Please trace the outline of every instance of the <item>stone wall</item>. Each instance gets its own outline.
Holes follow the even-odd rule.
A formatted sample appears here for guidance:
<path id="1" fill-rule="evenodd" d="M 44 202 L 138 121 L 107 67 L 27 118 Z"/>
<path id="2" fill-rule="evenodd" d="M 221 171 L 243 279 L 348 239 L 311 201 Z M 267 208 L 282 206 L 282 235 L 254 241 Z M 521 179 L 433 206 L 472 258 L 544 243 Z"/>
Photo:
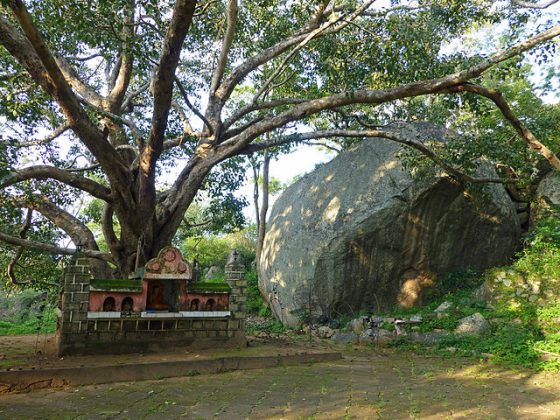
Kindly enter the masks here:
<path id="1" fill-rule="evenodd" d="M 137 315 L 109 319 L 105 318 L 88 319 L 88 307 L 90 274 L 88 259 L 79 258 L 66 270 L 62 303 L 62 314 L 59 320 L 57 338 L 59 355 L 76 354 L 110 354 L 144 352 L 154 352 L 176 348 L 196 348 L 233 347 L 246 345 L 245 329 L 245 270 L 243 264 L 237 259 L 225 268 L 226 280 L 232 289 L 230 297 L 230 317 L 212 317 L 196 318 L 176 317 L 177 313 L 169 313 L 168 317 L 159 313 L 157 318 L 144 318 Z"/>
<path id="2" fill-rule="evenodd" d="M 233 251 L 225 267 L 225 280 L 229 285 L 231 289 L 229 300 L 229 309 L 232 314 L 228 327 L 233 332 L 233 336 L 243 337 L 245 340 L 245 320 L 246 316 L 245 307 L 246 298 L 245 291 L 247 284 L 245 277 L 245 267 L 236 251 Z"/>
<path id="3" fill-rule="evenodd" d="M 89 296 L 89 283 L 90 277 L 89 260 L 86 258 L 78 258 L 73 265 L 67 267 L 64 280 L 64 286 L 62 298 L 62 315 L 59 321 L 57 338 L 60 355 L 67 354 L 67 350 L 74 348 L 78 348 L 83 347 L 84 337 L 87 333 L 87 319 Z"/>

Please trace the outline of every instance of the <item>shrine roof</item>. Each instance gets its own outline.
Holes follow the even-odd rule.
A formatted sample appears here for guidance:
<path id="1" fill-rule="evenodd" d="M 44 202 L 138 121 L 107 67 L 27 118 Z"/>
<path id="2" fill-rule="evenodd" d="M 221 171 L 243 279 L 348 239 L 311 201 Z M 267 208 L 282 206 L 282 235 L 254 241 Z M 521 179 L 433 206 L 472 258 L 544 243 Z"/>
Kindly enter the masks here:
<path id="1" fill-rule="evenodd" d="M 142 292 L 142 281 L 138 279 L 90 279 L 90 291 L 101 291 L 124 292 Z"/>
<path id="2" fill-rule="evenodd" d="M 192 268 L 190 264 L 184 260 L 179 249 L 169 246 L 164 248 L 159 252 L 157 257 L 150 260 L 146 263 L 144 273 L 144 278 L 148 279 L 152 278 L 167 279 L 192 279 Z"/>
<path id="3" fill-rule="evenodd" d="M 197 283 L 192 283 L 187 286 L 187 292 L 202 293 L 229 293 L 231 290 L 230 286 L 224 282 L 195 282 Z"/>

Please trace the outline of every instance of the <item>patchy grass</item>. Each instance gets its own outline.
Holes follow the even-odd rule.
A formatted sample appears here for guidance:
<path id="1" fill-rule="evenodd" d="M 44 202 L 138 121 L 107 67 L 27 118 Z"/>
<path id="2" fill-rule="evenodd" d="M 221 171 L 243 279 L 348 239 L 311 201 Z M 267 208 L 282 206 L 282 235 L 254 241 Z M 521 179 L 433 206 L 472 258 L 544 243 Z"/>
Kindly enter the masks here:
<path id="1" fill-rule="evenodd" d="M 26 334 L 49 333 L 56 331 L 56 306 L 47 306 L 42 314 L 36 314 L 24 321 L 15 321 L 0 320 L 0 335 L 22 335 Z"/>

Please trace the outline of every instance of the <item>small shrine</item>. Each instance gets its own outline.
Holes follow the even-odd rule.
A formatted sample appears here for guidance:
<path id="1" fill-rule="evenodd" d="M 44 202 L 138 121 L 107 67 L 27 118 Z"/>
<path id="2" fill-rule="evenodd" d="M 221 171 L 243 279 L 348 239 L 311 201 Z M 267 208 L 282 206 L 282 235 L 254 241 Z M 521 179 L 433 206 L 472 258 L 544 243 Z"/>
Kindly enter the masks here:
<path id="1" fill-rule="evenodd" d="M 156 258 L 149 260 L 133 279 L 90 279 L 88 259 L 79 258 L 75 265 L 67 268 L 62 304 L 62 312 L 58 330 L 59 354 L 116 353 L 142 351 L 153 351 L 171 346 L 213 347 L 217 345 L 228 346 L 245 344 L 244 325 L 244 292 L 246 284 L 244 277 L 245 270 L 237 252 L 233 251 L 226 265 L 224 282 L 212 282 L 194 281 L 192 265 L 184 260 L 179 250 L 170 246 L 162 249 Z"/>
<path id="2" fill-rule="evenodd" d="M 93 318 L 99 318 L 108 317 L 115 318 L 123 316 L 129 317 L 135 314 L 144 318 L 168 316 L 177 317 L 205 317 L 199 312 L 212 312 L 211 316 L 230 316 L 228 312 L 230 287 L 226 282 L 220 283 L 193 281 L 193 273 L 192 266 L 184 260 L 179 250 L 174 247 L 166 247 L 160 251 L 158 257 L 149 260 L 140 272 L 142 277 L 122 280 L 109 280 L 91 279 L 90 285 L 88 317 Z"/>

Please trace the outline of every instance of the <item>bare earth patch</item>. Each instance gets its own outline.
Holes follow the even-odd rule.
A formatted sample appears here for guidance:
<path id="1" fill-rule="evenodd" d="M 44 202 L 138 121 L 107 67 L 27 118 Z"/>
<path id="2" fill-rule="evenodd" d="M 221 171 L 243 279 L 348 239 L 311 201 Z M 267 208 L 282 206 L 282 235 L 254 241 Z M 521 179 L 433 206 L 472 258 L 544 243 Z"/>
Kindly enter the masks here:
<path id="1" fill-rule="evenodd" d="M 2 395 L 0 399 L 0 419 L 41 418 L 131 418 L 183 418 L 202 419 L 217 417 L 231 419 L 315 419 L 368 418 L 403 419 L 412 418 L 433 419 L 450 418 L 477 419 L 560 418 L 560 375 L 511 370 L 480 363 L 474 360 L 419 356 L 383 350 L 350 347 L 343 349 L 345 356 L 343 360 L 334 362 L 193 376 L 160 380 L 85 386 L 76 388 L 39 390 L 28 393 Z M 278 349 L 301 349 L 305 343 L 298 344 L 277 342 Z M 251 347 L 246 351 L 253 352 L 271 348 L 267 345 Z"/>

